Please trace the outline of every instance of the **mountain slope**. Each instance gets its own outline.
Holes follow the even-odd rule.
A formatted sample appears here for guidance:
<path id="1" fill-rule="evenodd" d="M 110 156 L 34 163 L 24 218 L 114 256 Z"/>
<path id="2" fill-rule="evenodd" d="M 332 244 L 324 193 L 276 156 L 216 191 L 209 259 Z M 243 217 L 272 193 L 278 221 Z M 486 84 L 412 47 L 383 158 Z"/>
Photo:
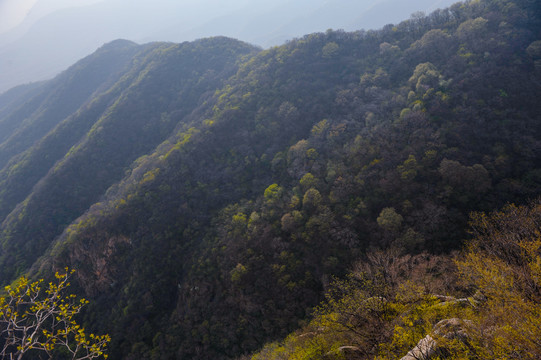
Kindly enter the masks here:
<path id="1" fill-rule="evenodd" d="M 16 108 L 2 119 L 2 136 L 0 146 L 0 166 L 4 166 L 11 157 L 24 150 L 47 133 L 60 122 L 80 108 L 83 104 L 91 99 L 95 91 L 100 87 L 107 86 L 110 81 L 115 82 L 128 62 L 134 54 L 136 45 L 130 42 L 117 41 L 114 45 L 103 47 L 94 54 L 84 59 L 63 73 L 54 80 L 42 87 L 38 93 L 31 97 L 27 96 L 25 102 Z"/>
<path id="2" fill-rule="evenodd" d="M 526 51 L 538 37 L 538 19 L 516 6 L 507 19 L 517 19 L 501 27 L 501 3 L 481 2 L 416 19 L 373 33 L 328 32 L 309 36 L 252 57 L 214 98 L 192 116 L 205 120 L 181 131 L 147 158 L 135 164 L 130 177 L 109 192 L 106 201 L 94 206 L 59 238 L 53 252 L 57 266 L 69 265 L 78 269 L 82 288 L 95 299 L 96 327 L 111 329 L 115 343 L 113 356 L 212 358 L 229 358 L 262 346 L 267 339 L 287 335 L 317 302 L 330 274 L 343 274 L 350 263 L 368 247 L 394 247 L 402 251 L 455 249 L 464 236 L 468 211 L 497 208 L 507 201 L 521 201 L 539 194 L 539 114 L 536 96 L 540 91 L 532 57 Z"/>
<path id="3" fill-rule="evenodd" d="M 540 18 L 529 1 L 482 1 L 462 4 L 376 31 L 332 31 L 309 35 L 263 52 L 233 40 L 220 38 L 180 44 L 151 44 L 135 57 L 124 77 L 69 120 L 92 118 L 95 122 L 17 205 L 1 225 L 3 282 L 28 269 L 35 276 L 47 276 L 51 270 L 68 266 L 77 270 L 77 290 L 93 300 L 85 316 L 88 327 L 112 334 L 112 359 L 168 358 L 225 359 L 249 353 L 297 328 L 321 299 L 331 276 L 343 276 L 367 249 L 392 249 L 398 253 L 446 252 L 462 245 L 470 211 L 496 209 L 509 201 L 524 202 L 539 195 L 541 180 L 539 112 L 541 43 Z"/>
<path id="4" fill-rule="evenodd" d="M 217 38 L 186 44 L 155 44 L 145 47 L 134 57 L 130 57 L 131 66 L 122 78 L 97 96 L 87 105 L 53 129 L 39 142 L 9 164 L 0 173 L 3 186 L 0 197 L 4 217 L 9 213 L 2 224 L 2 279 L 9 279 L 17 269 L 30 265 L 47 247 L 54 236 L 92 204 L 97 201 L 107 188 L 120 179 L 124 173 L 124 167 L 162 142 L 183 117 L 199 104 L 208 91 L 213 91 L 234 67 L 234 63 L 240 55 L 253 51 L 253 47 L 230 40 Z M 92 76 L 96 71 L 88 72 L 78 72 L 82 76 Z"/>

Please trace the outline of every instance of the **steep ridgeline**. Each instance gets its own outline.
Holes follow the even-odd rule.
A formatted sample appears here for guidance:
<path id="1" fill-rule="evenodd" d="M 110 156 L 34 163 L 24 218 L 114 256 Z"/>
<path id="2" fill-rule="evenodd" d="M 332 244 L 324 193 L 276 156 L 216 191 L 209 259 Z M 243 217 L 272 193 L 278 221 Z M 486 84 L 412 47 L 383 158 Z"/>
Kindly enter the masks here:
<path id="1" fill-rule="evenodd" d="M 497 209 L 507 201 L 521 202 L 540 195 L 541 181 L 540 147 L 541 43 L 540 20 L 535 1 L 481 0 L 443 10 L 376 31 L 347 33 L 339 30 L 315 34 L 260 52 L 233 40 L 212 39 L 178 45 L 149 44 L 118 83 L 102 96 L 118 91 L 112 102 L 98 96 L 89 108 L 73 115 L 73 120 L 106 102 L 93 127 L 43 178 L 2 224 L 2 270 L 7 281 L 17 265 L 23 272 L 40 255 L 31 272 L 45 276 L 53 268 L 69 266 L 77 270 L 80 289 L 92 300 L 86 319 L 88 326 L 112 335 L 111 359 L 165 358 L 224 359 L 251 352 L 297 328 L 321 299 L 331 275 L 344 275 L 353 261 L 368 248 L 394 248 L 400 253 L 444 252 L 461 246 L 469 211 Z M 29 254 L 24 245 L 38 250 Z M 66 226 L 86 209 L 85 214 Z"/>
<path id="2" fill-rule="evenodd" d="M 32 85 L 24 86 L 19 89 L 13 89 L 12 92 L 21 94 L 17 96 L 10 96 L 9 92 L 2 95 L 2 98 L 12 99 L 5 106 L 9 112 L 4 115 L 0 121 L 0 166 L 3 167 L 15 155 L 25 150 L 45 135 L 59 123 L 89 101 L 97 90 L 116 82 L 127 64 L 138 49 L 137 45 L 128 41 L 118 40 L 99 49 L 93 54 L 85 58 L 58 76 L 53 80 L 42 84 L 35 89 L 29 91 L 25 88 L 33 89 Z"/>
<path id="3" fill-rule="evenodd" d="M 0 95 L 0 115 L 3 119 L 5 117 L 16 108 L 21 106 L 25 101 L 37 93 L 41 88 L 42 83 L 37 82 L 33 83 L 16 87 Z M 16 124 L 12 126 L 10 131 L 10 127 L 3 124 L 2 129 L 3 139 L 7 138 L 12 132 L 13 128 Z"/>
<path id="4" fill-rule="evenodd" d="M 235 71 L 235 63 L 239 57 L 253 51 L 253 47 L 233 40 L 218 38 L 191 43 L 180 44 L 158 43 L 141 46 L 115 42 L 105 46 L 45 86 L 43 90 L 6 118 L 6 124 L 41 98 L 37 110 L 26 118 L 17 118 L 20 127 L 4 143 L 6 150 L 11 143 L 20 146 L 24 140 L 32 145 L 12 158 L 0 172 L 0 214 L 4 220 L 0 229 L 2 248 L 0 259 L 0 277 L 3 282 L 9 281 L 15 274 L 29 267 L 45 250 L 63 229 L 103 195 L 107 188 L 122 178 L 126 167 L 138 157 L 145 154 L 167 138 L 175 127 L 202 101 Z M 74 87 L 84 88 L 85 97 L 81 96 L 78 105 L 72 105 L 72 99 L 78 95 Z M 49 99 L 57 88 L 63 89 L 65 93 Z M 86 88 L 87 79 L 95 88 Z M 125 54 L 127 45 L 131 54 Z M 9 149 L 16 152 L 15 145 Z"/>
<path id="5" fill-rule="evenodd" d="M 107 91 L 128 69 L 128 65 L 132 57 L 141 50 L 136 44 L 125 41 L 116 41 L 99 49 L 96 53 L 85 58 L 50 82 L 16 88 L 1 97 L 7 100 L 3 109 L 5 114 L 1 119 L 3 141 L 0 145 L 0 217 L 3 221 L 19 202 L 23 201 L 30 193 L 32 188 L 67 151 L 81 139 L 89 130 L 114 96 L 114 92 Z"/>

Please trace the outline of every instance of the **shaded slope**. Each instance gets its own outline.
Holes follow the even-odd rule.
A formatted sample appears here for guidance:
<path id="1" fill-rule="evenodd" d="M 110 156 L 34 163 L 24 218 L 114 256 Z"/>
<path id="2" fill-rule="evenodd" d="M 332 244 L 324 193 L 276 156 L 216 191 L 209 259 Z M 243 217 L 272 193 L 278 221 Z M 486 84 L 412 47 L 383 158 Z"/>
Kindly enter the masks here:
<path id="1" fill-rule="evenodd" d="M 254 51 L 253 47 L 224 37 L 183 44 L 153 44 L 134 58 L 132 67 L 118 83 L 87 106 L 60 125 L 8 169 L 6 179 L 10 185 L 2 195 L 9 198 L 18 190 L 20 195 L 30 187 L 30 182 L 22 190 L 20 180 L 27 177 L 25 173 L 47 169 L 46 163 L 41 167 L 41 157 L 62 155 L 63 159 L 56 163 L 2 224 L 2 280 L 9 280 L 17 270 L 29 266 L 48 246 L 51 241 L 67 225 L 93 203 L 97 201 L 107 188 L 122 178 L 125 166 L 152 149 L 166 138 L 183 117 L 202 101 L 208 91 L 213 92 L 232 71 L 239 56 Z M 34 177 L 39 178 L 40 174 L 35 172 Z"/>
<path id="2" fill-rule="evenodd" d="M 0 144 L 0 166 L 3 167 L 11 157 L 25 150 L 46 134 L 55 126 L 92 98 L 93 93 L 101 87 L 116 82 L 121 72 L 137 50 L 136 44 L 126 41 L 117 41 L 99 49 L 96 53 L 85 58 L 48 83 L 35 95 L 29 98 L 18 108 L 1 120 L 2 127 L 7 131 L 2 133 L 3 138 Z"/>
<path id="3" fill-rule="evenodd" d="M 274 176 L 284 176 L 281 170 L 274 174 L 272 160 L 278 153 L 308 134 L 313 124 L 337 109 L 333 101 L 334 94 L 349 84 L 355 84 L 361 73 L 355 59 L 362 59 L 374 43 L 364 44 L 354 37 L 343 39 L 344 56 L 330 57 L 322 54 L 322 48 L 331 40 L 339 41 L 341 33 L 313 36 L 300 43 L 263 52 L 247 62 L 230 82 L 202 112 L 192 114 L 199 122 L 191 129 L 185 129 L 160 147 L 157 153 L 141 161 L 131 177 L 110 193 L 109 201 L 96 205 L 61 237 L 55 251 L 59 256 L 54 258 L 66 260 L 78 269 L 85 291 L 103 296 L 97 306 L 111 309 L 111 313 L 100 319 L 113 319 L 115 333 L 126 332 L 130 337 L 119 336 L 115 347 L 118 354 L 141 353 L 130 348 L 136 343 L 148 344 L 150 334 L 142 329 L 162 327 L 172 313 L 185 311 L 184 307 L 176 308 L 184 297 L 187 284 L 185 280 L 199 252 L 213 246 L 214 221 L 220 209 L 243 198 L 257 197 L 273 180 Z M 279 312 L 271 305 L 269 309 L 270 322 L 275 325 L 268 328 L 269 334 L 262 336 L 260 327 L 254 335 L 261 344 L 267 336 L 293 328 L 298 318 L 304 316 L 305 304 L 294 305 L 297 313 Z M 219 357 L 226 350 L 231 356 L 258 345 L 250 339 L 245 343 L 240 339 L 245 331 L 226 340 L 230 344 L 208 353 Z M 204 356 L 193 352 L 198 339 L 187 338 L 176 356 Z M 313 282 L 306 290 L 307 303 L 317 297 L 317 283 Z M 217 291 L 213 284 L 216 272 L 205 280 L 208 297 Z M 189 313 L 185 326 L 196 322 L 195 313 Z M 289 292 L 283 301 L 292 300 L 296 297 Z M 225 306 L 220 296 L 216 300 L 218 306 Z M 286 314 L 294 315 L 287 320 L 279 319 Z M 224 329 L 220 329 L 215 336 L 222 336 Z M 173 341 L 182 340 L 176 334 Z M 205 343 L 204 352 L 210 351 Z"/>
<path id="4" fill-rule="evenodd" d="M 19 107 L 26 99 L 39 90 L 42 83 L 32 83 L 34 84 L 23 85 L 13 88 L 0 95 L 0 115 L 2 118 L 14 110 L 14 108 Z M 2 133 L 4 135 L 4 139 L 9 136 L 9 132 L 4 127 Z"/>
<path id="5" fill-rule="evenodd" d="M 144 52 L 143 47 L 139 47 L 132 43 L 121 41 L 117 41 L 106 45 L 80 64 L 73 67 L 71 77 L 77 79 L 95 77 L 99 80 L 104 80 L 99 74 L 109 72 L 108 78 L 97 86 L 89 87 L 85 104 L 64 118 L 50 116 L 58 123 L 41 138 L 22 152 L 14 156 L 10 160 L 0 171 L 0 218 L 4 219 L 7 214 L 12 211 L 14 207 L 31 193 L 32 188 L 67 151 L 81 139 L 106 109 L 129 83 L 127 79 L 110 88 L 129 68 L 128 64 L 130 59 L 137 51 Z M 18 126 L 23 129 L 7 141 L 5 145 L 9 148 L 9 143 L 14 142 L 19 138 L 28 136 L 27 128 L 33 128 L 32 124 Z M 55 100 L 51 101 L 44 100 L 42 107 L 55 107 L 65 99 L 61 96 Z M 17 103 L 22 102 L 19 108 L 23 109 L 30 107 L 24 97 L 17 99 Z M 48 93 L 51 89 L 51 85 L 46 83 L 42 87 L 41 93 Z M 101 88 L 91 93 L 96 87 Z M 61 78 L 58 83 L 64 83 Z M 121 66 L 124 70 L 118 71 Z M 98 73 L 95 69 L 101 69 Z M 111 59 L 115 60 L 110 64 Z"/>

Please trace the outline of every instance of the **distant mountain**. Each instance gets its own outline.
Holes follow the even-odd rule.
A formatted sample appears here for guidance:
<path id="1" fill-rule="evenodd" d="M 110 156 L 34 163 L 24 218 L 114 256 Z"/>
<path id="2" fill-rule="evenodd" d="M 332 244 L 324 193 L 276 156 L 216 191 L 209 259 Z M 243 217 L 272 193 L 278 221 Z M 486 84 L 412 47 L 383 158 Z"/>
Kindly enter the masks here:
<path id="1" fill-rule="evenodd" d="M 120 37 L 138 42 L 159 41 L 186 41 L 208 36 L 224 35 L 266 47 L 280 44 L 289 39 L 313 32 L 326 30 L 330 28 L 351 30 L 377 28 L 392 22 L 398 22 L 418 10 L 429 11 L 452 4 L 452 0 L 419 0 L 406 2 L 395 0 L 378 0 L 362 1 L 340 0 L 295 1 L 283 0 L 271 2 L 259 0 L 255 1 L 237 0 L 224 5 L 223 1 L 216 0 L 153 2 L 144 1 L 108 0 L 96 4 L 59 10 L 37 20 L 33 17 L 9 33 L 0 36 L 0 92 L 20 84 L 50 78 L 104 43 Z"/>
<path id="2" fill-rule="evenodd" d="M 178 44 L 161 42 L 138 45 L 124 39 L 107 44 L 48 82 L 19 87 L 0 95 L 0 282 L 6 285 L 22 274 L 45 278 L 66 266 L 77 270 L 73 290 L 91 300 L 84 317 L 85 328 L 112 335 L 111 359 L 234 359 L 262 348 L 268 341 L 283 338 L 303 324 L 321 300 L 333 277 L 344 277 L 367 251 L 393 249 L 397 254 L 446 253 L 462 246 L 470 212 L 495 210 L 508 202 L 525 203 L 541 195 L 541 114 L 538 100 L 541 94 L 541 16 L 534 0 L 482 0 L 454 6 L 374 31 L 328 31 L 310 34 L 265 51 L 232 38 L 216 37 Z"/>

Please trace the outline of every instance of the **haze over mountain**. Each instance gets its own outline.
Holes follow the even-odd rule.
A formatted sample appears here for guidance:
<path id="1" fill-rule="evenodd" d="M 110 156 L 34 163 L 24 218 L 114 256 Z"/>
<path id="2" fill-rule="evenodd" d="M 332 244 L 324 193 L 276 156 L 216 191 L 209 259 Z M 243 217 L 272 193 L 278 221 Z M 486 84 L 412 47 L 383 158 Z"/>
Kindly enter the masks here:
<path id="1" fill-rule="evenodd" d="M 238 0 L 225 2 L 217 0 L 150 1 L 136 0 L 89 0 L 74 2 L 41 0 L 36 3 L 23 22 L 16 27 L 0 35 L 0 92 L 20 84 L 50 78 L 76 61 L 105 43 L 120 38 L 137 42 L 160 41 L 182 42 L 208 36 L 225 35 L 264 47 L 282 44 L 286 40 L 312 32 L 324 31 L 330 28 L 352 31 L 358 29 L 375 29 L 389 23 L 395 23 L 408 17 L 412 13 L 418 11 L 427 12 L 450 5 L 453 0 L 417 0 L 413 1 L 391 0 L 365 0 L 361 1 L 345 0 L 280 0 L 271 2 L 260 0 Z M 22 7 L 14 17 L 21 17 L 20 12 L 27 8 Z"/>

